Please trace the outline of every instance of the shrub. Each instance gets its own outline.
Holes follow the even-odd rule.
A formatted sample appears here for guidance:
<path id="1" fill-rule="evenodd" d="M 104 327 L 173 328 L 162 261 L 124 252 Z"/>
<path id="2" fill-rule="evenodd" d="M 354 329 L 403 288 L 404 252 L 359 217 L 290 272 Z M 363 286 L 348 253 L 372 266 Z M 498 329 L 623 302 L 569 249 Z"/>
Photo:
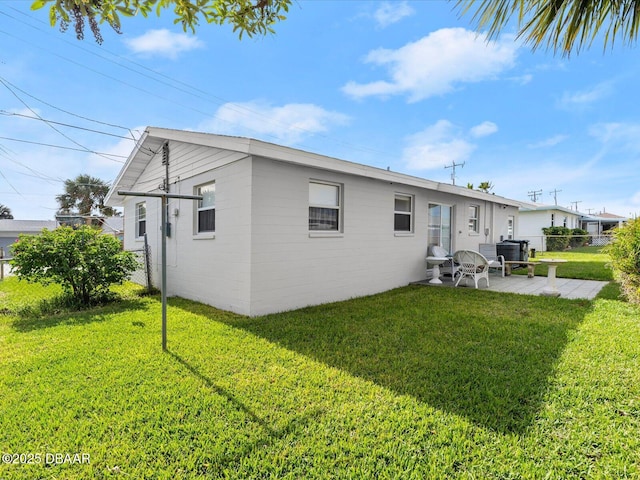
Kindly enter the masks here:
<path id="1" fill-rule="evenodd" d="M 543 233 L 547 236 L 546 241 L 546 251 L 562 251 L 566 250 L 569 245 L 570 239 L 571 230 L 569 228 L 557 226 L 558 227 L 551 227 L 543 228 Z"/>
<path id="2" fill-rule="evenodd" d="M 624 226 L 614 229 L 612 242 L 608 245 L 604 247 L 604 251 L 609 254 L 611 261 L 611 265 L 616 279 L 620 284 L 622 292 L 629 301 L 640 304 L 640 217 L 626 223 Z"/>
<path id="3" fill-rule="evenodd" d="M 575 228 L 571 231 L 571 235 L 569 245 L 572 248 L 580 247 L 585 245 L 588 241 L 589 235 L 588 237 L 588 232 L 579 228 Z"/>
<path id="4" fill-rule="evenodd" d="M 122 250 L 120 242 L 114 237 L 102 234 L 100 230 L 89 226 L 83 226 L 76 229 L 69 227 L 59 227 L 51 231 L 44 229 L 40 235 L 20 235 L 18 241 L 13 247 L 13 259 L 11 263 L 18 278 L 45 284 L 58 283 L 73 302 L 80 306 L 85 306 L 101 302 L 108 298 L 110 285 L 122 283 L 138 266 L 134 253 Z"/>

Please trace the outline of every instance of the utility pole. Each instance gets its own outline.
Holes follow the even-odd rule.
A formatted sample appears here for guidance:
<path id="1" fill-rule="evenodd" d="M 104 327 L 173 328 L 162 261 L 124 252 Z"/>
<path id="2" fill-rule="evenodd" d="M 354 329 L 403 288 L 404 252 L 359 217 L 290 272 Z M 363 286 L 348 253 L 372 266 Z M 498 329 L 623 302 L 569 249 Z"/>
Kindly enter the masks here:
<path id="1" fill-rule="evenodd" d="M 582 203 L 582 201 L 574 201 L 570 202 L 572 206 L 575 206 L 575 210 L 577 213 L 578 209 L 578 203 Z M 572 209 L 573 211 L 573 208 Z"/>
<path id="2" fill-rule="evenodd" d="M 539 190 L 535 191 L 530 191 L 529 190 L 528 195 L 532 200 L 535 204 L 537 202 L 538 196 L 542 197 L 542 190 Z"/>
<path id="3" fill-rule="evenodd" d="M 557 198 L 557 193 L 561 192 L 563 190 L 559 190 L 555 189 L 553 191 L 549 192 L 549 193 L 553 195 L 555 204 L 556 206 L 558 205 Z"/>
<path id="4" fill-rule="evenodd" d="M 446 169 L 448 168 L 452 168 L 451 178 L 452 180 L 452 184 L 455 185 L 455 180 L 456 176 L 455 174 L 455 170 L 457 166 L 464 167 L 464 166 L 466 162 L 464 162 L 456 164 L 454 160 L 451 165 L 443 167 Z"/>

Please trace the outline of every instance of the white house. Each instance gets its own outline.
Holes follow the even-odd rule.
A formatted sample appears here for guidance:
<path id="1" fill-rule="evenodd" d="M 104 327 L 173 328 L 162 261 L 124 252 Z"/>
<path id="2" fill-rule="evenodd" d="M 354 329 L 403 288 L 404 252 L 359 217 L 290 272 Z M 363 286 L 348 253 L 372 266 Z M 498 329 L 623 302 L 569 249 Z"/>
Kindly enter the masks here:
<path id="1" fill-rule="evenodd" d="M 52 230 L 57 227 L 57 221 L 39 220 L 26 220 L 4 219 L 0 219 L 0 247 L 4 249 L 4 253 L 8 256 L 11 245 L 16 242 L 20 234 L 27 234 L 32 235 L 39 234 L 45 228 Z"/>
<path id="2" fill-rule="evenodd" d="M 160 249 L 160 199 L 118 195 L 118 191 L 158 193 L 168 185 L 169 194 L 201 195 L 204 200 L 174 199 L 169 202 L 170 236 L 167 241 L 167 294 L 193 299 L 227 310 L 253 316 L 376 293 L 427 278 L 425 258 L 429 245 L 441 245 L 452 252 L 458 249 L 478 249 L 479 243 L 491 243 L 513 236 L 520 202 L 480 192 L 251 139 L 148 127 L 128 159 L 105 200 L 109 206 L 124 206 L 125 226 L 125 249 L 138 249 L 146 232 L 152 251 L 154 283 L 158 284 Z"/>
<path id="3" fill-rule="evenodd" d="M 617 227 L 621 226 L 628 221 L 629 218 L 605 212 L 601 212 L 594 214 L 584 215 L 581 220 L 582 225 L 581 228 L 587 231 L 590 235 L 597 236 L 610 234 L 610 231 Z"/>
<path id="4" fill-rule="evenodd" d="M 545 238 L 542 228 L 557 226 L 566 227 L 572 229 L 581 227 L 582 214 L 578 212 L 560 206 L 554 205 L 526 204 L 521 207 L 519 211 L 518 222 L 518 233 L 521 238 L 529 240 L 529 247 L 541 251 L 546 251 L 546 245 Z"/>

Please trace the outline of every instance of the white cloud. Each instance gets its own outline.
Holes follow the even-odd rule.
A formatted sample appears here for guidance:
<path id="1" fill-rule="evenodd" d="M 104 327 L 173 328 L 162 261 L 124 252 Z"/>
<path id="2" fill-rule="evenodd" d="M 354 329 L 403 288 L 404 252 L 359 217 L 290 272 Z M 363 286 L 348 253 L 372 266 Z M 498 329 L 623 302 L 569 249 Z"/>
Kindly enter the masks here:
<path id="1" fill-rule="evenodd" d="M 618 151 L 636 152 L 640 152 L 640 124 L 611 122 L 609 123 L 600 123 L 592 125 L 589 130 L 589 134 L 605 145 Z"/>
<path id="2" fill-rule="evenodd" d="M 534 143 L 528 145 L 529 148 L 543 148 L 552 147 L 560 143 L 569 138 L 568 135 L 559 134 L 554 136 L 544 139 L 538 142 Z"/>
<path id="3" fill-rule="evenodd" d="M 166 29 L 159 29 L 157 30 L 150 30 L 141 36 L 125 40 L 128 47 L 136 53 L 141 54 L 161 56 L 175 59 L 180 53 L 199 48 L 204 46 L 204 43 L 194 37 L 181 33 L 174 33 Z"/>
<path id="4" fill-rule="evenodd" d="M 484 137 L 492 134 L 498 132 L 498 127 L 495 123 L 488 121 L 484 121 L 484 122 L 471 128 L 470 133 L 473 137 L 478 138 Z"/>
<path id="5" fill-rule="evenodd" d="M 374 13 L 374 18 L 380 28 L 385 28 L 390 25 L 398 22 L 404 18 L 412 15 L 416 12 L 408 3 L 407 1 L 403 1 L 397 2 L 383 2 L 380 6 Z"/>
<path id="6" fill-rule="evenodd" d="M 319 106 L 312 104 L 288 104 L 281 106 L 274 106 L 266 102 L 255 101 L 242 103 L 227 103 L 220 107 L 212 119 L 200 125 L 199 129 L 215 133 L 235 135 L 269 137 L 269 139 L 288 144 L 298 143 L 304 138 L 316 133 L 327 132 L 333 127 L 349 123 L 349 117 L 343 114 L 326 110 Z"/>
<path id="7" fill-rule="evenodd" d="M 587 89 L 571 92 L 565 92 L 559 102 L 559 106 L 562 108 L 570 109 L 578 107 L 584 107 L 607 97 L 612 93 L 612 85 L 608 82 L 604 82 Z"/>
<path id="8" fill-rule="evenodd" d="M 509 81 L 510 80 L 522 86 L 529 84 L 533 79 L 533 75 L 531 74 L 522 74 L 524 75 L 509 77 Z"/>
<path id="9" fill-rule="evenodd" d="M 403 151 L 403 158 L 409 169 L 418 170 L 423 170 L 441 168 L 454 162 L 459 163 L 467 159 L 476 147 L 464 139 L 460 131 L 450 122 L 446 120 L 440 120 L 435 124 L 430 126 L 422 131 L 407 137 L 407 145 Z"/>
<path id="10" fill-rule="evenodd" d="M 517 47 L 510 36 L 504 36 L 500 42 L 488 41 L 485 36 L 460 28 L 450 28 L 435 31 L 415 42 L 406 45 L 396 50 L 382 49 L 373 50 L 365 57 L 365 62 L 384 67 L 388 70 L 391 80 L 379 80 L 367 83 L 348 82 L 342 89 L 344 93 L 355 98 L 370 96 L 408 95 L 411 103 L 436 95 L 441 95 L 452 91 L 458 84 L 478 82 L 494 78 L 503 71 L 513 66 L 515 60 Z"/>

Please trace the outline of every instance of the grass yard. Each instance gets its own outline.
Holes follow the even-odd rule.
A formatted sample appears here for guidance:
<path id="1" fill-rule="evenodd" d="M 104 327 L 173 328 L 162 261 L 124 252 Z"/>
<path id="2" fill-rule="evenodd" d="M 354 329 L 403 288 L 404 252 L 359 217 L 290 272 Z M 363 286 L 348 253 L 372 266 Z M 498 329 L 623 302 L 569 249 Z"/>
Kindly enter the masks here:
<path id="1" fill-rule="evenodd" d="M 640 478 L 640 309 L 611 297 L 591 301 L 514 295 L 483 291 L 412 286 L 360 299 L 251 319 L 182 299 L 169 299 L 168 353 L 161 352 L 160 305 L 158 297 L 140 297 L 132 285 L 121 289 L 126 301 L 84 312 L 38 316 L 41 310 L 24 304 L 33 289 L 40 301 L 55 292 L 8 279 L 0 285 L 0 447 L 5 463 L 0 463 L 0 479 L 46 479 L 337 478 L 455 478 L 482 479 Z"/>
<path id="2" fill-rule="evenodd" d="M 613 281 L 613 271 L 607 266 L 610 261 L 608 254 L 602 253 L 602 247 L 590 247 L 581 247 L 562 252 L 536 252 L 536 258 L 530 258 L 531 261 L 554 258 L 566 259 L 568 263 L 564 263 L 557 268 L 557 278 L 570 278 L 588 280 Z M 548 271 L 548 266 L 542 263 L 535 266 L 535 276 L 546 276 Z M 523 268 L 513 270 L 514 274 L 526 275 L 528 269 Z"/>

